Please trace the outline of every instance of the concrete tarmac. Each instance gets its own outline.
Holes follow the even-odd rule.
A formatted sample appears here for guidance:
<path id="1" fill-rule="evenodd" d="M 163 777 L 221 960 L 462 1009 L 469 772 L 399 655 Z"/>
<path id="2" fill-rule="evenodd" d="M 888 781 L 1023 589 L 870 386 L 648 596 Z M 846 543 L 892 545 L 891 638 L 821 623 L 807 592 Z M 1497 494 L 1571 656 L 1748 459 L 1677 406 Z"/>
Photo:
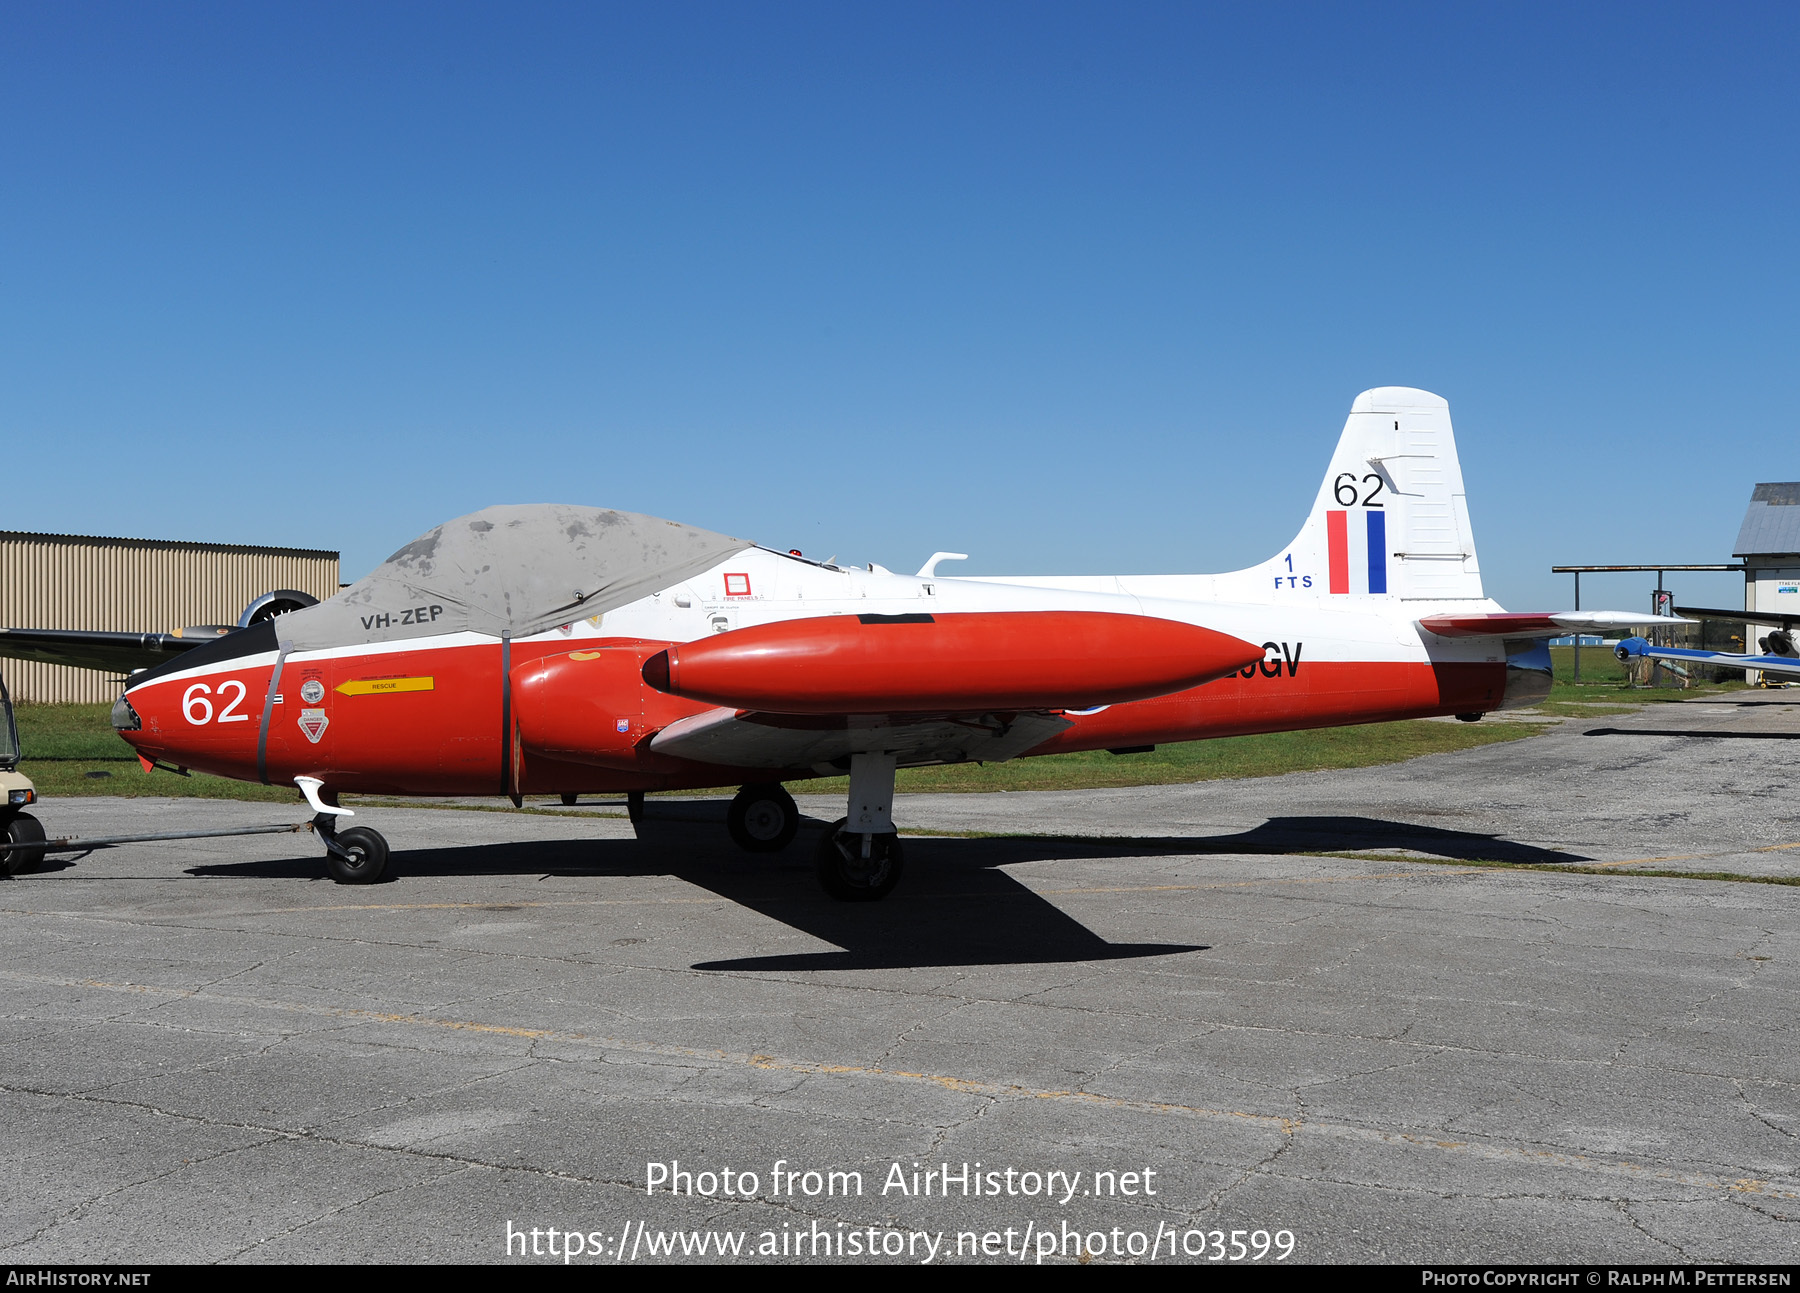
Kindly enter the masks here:
<path id="1" fill-rule="evenodd" d="M 906 880 L 886 903 L 838 905 L 816 889 L 809 862 L 814 830 L 774 860 L 741 855 L 723 838 L 723 800 L 655 800 L 639 833 L 609 804 L 570 812 L 363 806 L 355 821 L 383 830 L 395 850 L 390 883 L 332 885 L 312 836 L 259 836 L 123 846 L 0 883 L 1 1259 L 10 1263 L 507 1261 L 546 1261 L 596 1261 L 698 1260 L 697 1245 L 741 1243 L 743 1260 L 1146 1261 L 1325 1261 L 1660 1263 L 1800 1260 L 1800 886 L 1642 873 L 1646 868 L 1767 878 L 1800 875 L 1800 703 L 1776 691 L 1567 722 L 1545 736 L 1387 767 L 1179 787 L 902 798 L 896 813 L 908 837 Z M 300 820 L 303 811 L 226 801 L 89 799 L 44 804 L 50 833 L 88 836 Z M 841 816 L 837 801 L 802 797 L 810 816 Z"/>

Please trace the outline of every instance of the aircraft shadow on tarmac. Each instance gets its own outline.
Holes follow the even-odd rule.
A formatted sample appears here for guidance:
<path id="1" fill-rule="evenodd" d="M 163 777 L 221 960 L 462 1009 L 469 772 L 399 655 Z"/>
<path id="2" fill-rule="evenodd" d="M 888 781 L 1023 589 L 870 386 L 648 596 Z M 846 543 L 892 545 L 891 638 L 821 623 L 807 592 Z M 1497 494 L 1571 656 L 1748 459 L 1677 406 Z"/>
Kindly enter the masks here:
<path id="1" fill-rule="evenodd" d="M 1800 739 L 1800 733 L 1773 732 L 1688 730 L 1682 729 L 1614 728 L 1588 729 L 1583 735 L 1594 737 L 1610 736 L 1667 737 L 1687 737 L 1700 739 L 1786 741 Z"/>
<path id="2" fill-rule="evenodd" d="M 1109 942 L 1006 873 L 1007 866 L 1036 861 L 1237 854 L 1286 854 L 1340 850 L 1405 849 L 1447 858 L 1526 862 L 1582 860 L 1574 856 L 1476 834 L 1359 817 L 1277 817 L 1247 832 L 1197 838 L 1005 838 L 907 837 L 907 877 L 888 900 L 872 904 L 839 903 L 818 892 L 809 858 L 823 821 L 813 821 L 784 855 L 752 858 L 722 840 L 723 806 L 687 804 L 673 811 L 655 804 L 634 839 L 531 841 L 396 851 L 390 876 L 549 875 L 585 877 L 671 875 L 843 949 L 839 951 L 748 957 L 696 963 L 701 970 L 792 971 L 1084 962 L 1143 958 L 1208 950 L 1204 945 Z M 190 867 L 196 877 L 318 880 L 323 870 L 318 857 Z"/>

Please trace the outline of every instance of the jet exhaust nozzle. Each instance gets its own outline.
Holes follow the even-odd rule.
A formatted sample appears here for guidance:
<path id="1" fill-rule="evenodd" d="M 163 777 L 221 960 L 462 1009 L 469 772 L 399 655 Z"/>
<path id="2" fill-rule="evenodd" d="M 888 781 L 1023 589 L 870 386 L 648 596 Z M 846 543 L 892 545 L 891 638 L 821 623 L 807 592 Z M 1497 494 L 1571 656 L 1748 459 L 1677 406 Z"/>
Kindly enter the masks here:
<path id="1" fill-rule="evenodd" d="M 641 671 L 645 683 L 662 693 L 670 691 L 670 658 L 668 650 L 664 650 L 646 660 Z"/>

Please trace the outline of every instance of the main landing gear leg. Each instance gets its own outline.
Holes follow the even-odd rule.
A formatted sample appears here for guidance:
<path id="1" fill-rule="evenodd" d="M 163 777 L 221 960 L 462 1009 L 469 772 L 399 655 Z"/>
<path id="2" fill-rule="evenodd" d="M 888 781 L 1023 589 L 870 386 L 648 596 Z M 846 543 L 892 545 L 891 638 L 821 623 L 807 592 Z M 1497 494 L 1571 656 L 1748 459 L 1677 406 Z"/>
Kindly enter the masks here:
<path id="1" fill-rule="evenodd" d="M 634 826 L 639 824 L 643 821 L 645 809 L 645 792 L 641 790 L 632 790 L 627 792 L 627 800 L 628 818 Z"/>
<path id="2" fill-rule="evenodd" d="M 333 880 L 342 884 L 368 884 L 380 880 L 387 866 L 389 851 L 385 838 L 373 829 L 356 826 L 339 832 L 337 817 L 353 815 L 352 811 L 337 806 L 335 792 L 325 791 L 319 778 L 296 777 L 295 781 L 316 813 L 311 825 L 326 847 L 326 870 Z"/>
<path id="3" fill-rule="evenodd" d="M 847 817 L 833 824 L 820 842 L 816 858 L 819 880 L 829 895 L 842 901 L 874 901 L 883 898 L 897 885 L 903 870 L 903 851 L 891 818 L 896 765 L 895 755 L 884 753 L 861 753 L 852 755 Z"/>

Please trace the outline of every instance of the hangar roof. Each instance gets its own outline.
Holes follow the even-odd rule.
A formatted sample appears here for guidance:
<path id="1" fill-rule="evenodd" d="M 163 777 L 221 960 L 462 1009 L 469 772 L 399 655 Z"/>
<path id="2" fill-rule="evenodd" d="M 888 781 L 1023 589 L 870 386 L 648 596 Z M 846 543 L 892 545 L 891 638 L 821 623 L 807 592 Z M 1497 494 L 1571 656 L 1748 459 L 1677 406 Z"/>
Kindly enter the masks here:
<path id="1" fill-rule="evenodd" d="M 1800 554 L 1800 482 L 1757 483 L 1734 548 L 1734 556 L 1750 556 L 1780 554 Z"/>

